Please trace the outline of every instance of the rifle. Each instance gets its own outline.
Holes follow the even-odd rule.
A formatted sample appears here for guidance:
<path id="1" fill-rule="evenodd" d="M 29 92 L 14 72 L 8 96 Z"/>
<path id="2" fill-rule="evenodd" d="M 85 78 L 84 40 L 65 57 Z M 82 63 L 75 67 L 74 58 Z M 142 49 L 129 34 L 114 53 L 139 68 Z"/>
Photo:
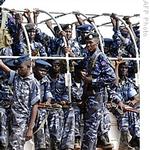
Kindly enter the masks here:
<path id="1" fill-rule="evenodd" d="M 118 111 L 116 112 L 119 113 L 121 115 L 122 115 L 126 112 L 132 112 L 139 113 L 141 112 L 137 109 L 130 106 L 126 104 L 124 104 L 125 106 L 123 110 L 115 103 L 113 102 L 108 102 L 107 105 L 108 110 L 113 113 L 114 111 Z"/>

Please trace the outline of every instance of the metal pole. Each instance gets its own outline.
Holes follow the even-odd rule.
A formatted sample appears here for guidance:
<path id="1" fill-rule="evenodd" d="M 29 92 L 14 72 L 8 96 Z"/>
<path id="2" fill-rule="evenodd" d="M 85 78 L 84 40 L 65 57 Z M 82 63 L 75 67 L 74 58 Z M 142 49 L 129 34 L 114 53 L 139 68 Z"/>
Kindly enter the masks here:
<path id="1" fill-rule="evenodd" d="M 91 23 L 94 27 L 99 36 L 100 46 L 102 52 L 104 53 L 104 49 L 102 41 L 101 35 L 98 28 L 97 27 L 94 22 L 91 22 Z M 85 14 L 78 12 L 87 19 L 89 18 L 85 15 Z"/>
<path id="2" fill-rule="evenodd" d="M 24 32 L 27 43 L 28 51 L 29 51 L 29 55 L 31 58 L 32 54 L 30 44 L 30 43 L 29 39 L 28 34 L 24 25 L 22 23 L 21 25 Z"/>
<path id="3" fill-rule="evenodd" d="M 138 73 L 138 78 L 137 76 L 138 79 L 136 80 L 139 80 L 139 74 L 140 68 L 139 59 L 139 55 L 137 46 L 134 35 L 133 34 L 131 30 L 125 22 L 124 20 L 118 17 L 117 17 L 125 26 L 128 30 L 130 34 L 135 48 L 136 54 L 137 65 Z M 139 84 L 138 81 L 137 84 Z"/>
<path id="4" fill-rule="evenodd" d="M 65 77 L 67 77 L 65 79 L 67 84 L 65 85 L 68 86 L 69 94 L 69 101 L 71 104 L 71 75 L 69 65 L 69 60 L 68 53 L 66 53 L 66 57 L 65 58 L 67 66 L 67 72 Z M 39 10 L 39 11 L 48 15 L 52 18 L 58 27 L 61 32 L 62 30 L 62 29 L 60 25 L 56 20 L 55 17 L 54 17 L 49 13 L 45 11 L 41 10 Z M 63 35 L 63 39 L 65 47 L 69 46 L 68 45 L 66 40 L 64 36 Z"/>

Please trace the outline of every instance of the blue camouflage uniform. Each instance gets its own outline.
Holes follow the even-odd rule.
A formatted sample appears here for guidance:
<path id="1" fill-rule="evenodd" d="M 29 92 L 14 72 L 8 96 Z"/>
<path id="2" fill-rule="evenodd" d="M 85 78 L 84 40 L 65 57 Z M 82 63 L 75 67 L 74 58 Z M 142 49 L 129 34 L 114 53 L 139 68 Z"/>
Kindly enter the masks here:
<path id="1" fill-rule="evenodd" d="M 13 102 L 11 108 L 11 132 L 9 141 L 9 145 L 8 149 L 21 150 L 25 149 L 24 148 L 25 140 L 25 136 L 29 121 L 32 109 L 32 106 L 37 103 L 40 99 L 40 91 L 39 82 L 34 78 L 33 74 L 30 74 L 29 76 L 22 78 L 24 77 L 22 77 L 14 71 L 11 71 L 9 76 L 9 83 L 11 83 L 13 87 Z M 19 58 L 15 63 L 17 65 L 21 64 L 26 61 L 30 59 L 29 58 L 28 56 L 23 56 Z"/>
<path id="2" fill-rule="evenodd" d="M 114 84 L 114 82 L 116 78 L 114 70 L 105 54 L 104 54 L 97 48 L 95 52 L 93 53 L 88 52 L 87 58 L 85 58 L 85 64 L 87 72 L 92 76 L 92 83 L 86 89 L 86 112 L 84 116 L 84 126 L 83 135 L 82 150 L 96 150 L 97 133 L 99 126 L 102 135 L 109 127 L 110 120 L 105 118 L 109 117 L 108 116 L 107 113 L 106 102 L 107 102 L 105 90 L 106 85 Z M 96 56 L 97 58 L 93 67 L 93 63 L 91 63 Z"/>
<path id="3" fill-rule="evenodd" d="M 31 23 L 28 23 L 25 27 L 28 33 L 30 44 L 31 52 L 32 56 L 47 56 L 47 54 L 45 48 L 40 42 L 36 42 L 35 39 L 35 35 L 32 35 L 37 33 L 36 32 L 36 28 L 35 24 Z M 27 44 L 25 40 L 24 41 L 22 40 L 19 44 L 18 46 L 20 46 L 21 52 L 23 54 L 29 53 L 28 50 Z M 31 35 L 30 35 L 31 33 L 33 34 Z"/>
<path id="4" fill-rule="evenodd" d="M 38 113 L 38 117 L 36 123 L 36 130 L 38 130 L 37 132 L 35 131 L 36 132 L 34 136 L 35 148 L 35 149 L 39 149 L 46 148 L 49 146 L 49 133 L 47 123 L 47 119 L 49 111 L 44 108 L 39 108 Z M 50 81 L 48 77 L 46 76 L 44 76 L 40 81 L 39 79 L 40 86 L 41 97 L 40 99 L 41 101 L 39 102 L 44 103 L 49 99 L 52 99 L 51 89 L 50 85 Z M 43 68 L 47 70 L 49 69 L 50 65 L 49 63 L 43 60 L 36 60 L 35 62 L 35 66 L 38 67 Z M 40 125 L 43 124 L 42 126 Z"/>
<path id="5" fill-rule="evenodd" d="M 82 80 L 80 83 L 78 83 L 74 80 L 73 79 L 72 86 L 72 98 L 73 106 L 75 113 L 75 138 L 80 140 L 81 138 L 81 111 L 82 111 L 78 104 L 78 103 L 82 103 L 83 87 L 84 84 Z"/>
<path id="6" fill-rule="evenodd" d="M 125 112 L 123 116 L 118 114 L 116 117 L 117 117 L 118 124 L 119 128 L 120 131 L 127 132 L 128 132 L 128 130 L 133 138 L 136 137 L 140 137 L 140 121 L 139 114 L 134 112 Z M 127 101 L 131 100 L 131 98 L 138 94 L 133 83 L 130 79 L 126 79 L 126 80 L 118 85 L 118 87 L 117 91 L 120 96 L 122 99 L 123 103 L 127 103 Z M 136 109 L 139 109 L 139 106 L 135 106 Z"/>
<path id="7" fill-rule="evenodd" d="M 115 49 L 117 50 L 115 51 L 117 51 L 115 55 L 120 56 L 127 57 L 131 57 L 135 56 L 135 50 L 133 46 L 133 42 L 131 40 L 131 36 L 130 38 L 129 33 L 125 32 L 127 31 L 113 29 L 114 32 L 113 37 L 113 41 L 112 48 Z M 125 40 L 123 42 L 122 39 L 119 37 L 121 36 L 123 36 Z"/>
<path id="8" fill-rule="evenodd" d="M 0 149 L 5 150 L 6 150 L 8 145 L 8 140 L 10 131 L 10 127 L 9 129 L 11 119 L 10 116 L 10 109 L 12 101 L 12 97 L 13 95 L 11 87 L 8 83 L 8 80 L 6 78 L 2 78 L 5 76 L 2 71 L 1 74 L 2 72 L 1 76 L 2 74 L 0 81 Z"/>
<path id="9" fill-rule="evenodd" d="M 50 112 L 49 113 L 48 121 L 50 133 L 52 150 L 53 149 L 65 149 L 69 148 L 73 149 L 74 147 L 74 129 L 75 125 L 74 116 L 74 112 L 73 108 L 68 105 L 66 108 L 52 108 L 54 109 Z M 67 102 L 68 104 L 68 93 L 67 89 L 65 85 L 65 79 L 63 74 L 59 74 L 58 78 L 56 79 L 54 79 L 50 77 L 51 83 L 51 92 L 53 96 L 52 103 L 53 104 L 60 104 L 62 100 Z"/>
<path id="10" fill-rule="evenodd" d="M 64 46 L 66 46 L 64 43 L 64 41 L 62 37 L 55 37 L 53 41 L 53 43 L 51 43 L 50 47 L 51 51 L 51 55 L 56 56 L 65 56 L 65 53 Z M 72 53 L 74 54 L 74 56 L 78 57 L 76 56 L 81 56 L 81 49 L 80 51 L 81 47 L 79 45 L 78 41 L 75 39 L 73 39 L 72 37 L 66 40 L 67 44 L 67 46 L 68 46 L 72 49 Z M 62 26 L 61 24 L 63 31 L 64 29 L 64 31 L 68 29 L 72 30 L 72 26 L 69 24 L 63 24 Z"/>

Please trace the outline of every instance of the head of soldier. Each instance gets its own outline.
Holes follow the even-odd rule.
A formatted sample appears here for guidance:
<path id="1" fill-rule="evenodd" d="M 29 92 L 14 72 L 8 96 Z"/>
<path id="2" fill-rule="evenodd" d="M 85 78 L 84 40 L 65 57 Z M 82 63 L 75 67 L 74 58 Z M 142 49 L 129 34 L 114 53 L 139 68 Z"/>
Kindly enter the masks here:
<path id="1" fill-rule="evenodd" d="M 25 25 L 25 27 L 26 29 L 30 40 L 34 40 L 35 38 L 37 28 L 35 24 L 33 23 L 29 23 Z"/>
<path id="2" fill-rule="evenodd" d="M 123 78 L 128 76 L 128 62 L 127 61 L 120 64 L 119 63 L 118 72 L 120 78 Z"/>
<path id="3" fill-rule="evenodd" d="M 35 77 L 39 80 L 46 76 L 51 66 L 50 63 L 47 62 L 47 61 L 39 59 L 38 58 L 35 62 L 35 66 L 33 70 Z"/>
<path id="4" fill-rule="evenodd" d="M 130 36 L 129 32 L 127 28 L 123 27 L 124 28 L 120 28 L 121 35 L 125 38 L 128 38 Z"/>
<path id="5" fill-rule="evenodd" d="M 6 1 L 4 0 L 0 0 L 0 6 Z"/>
<path id="6" fill-rule="evenodd" d="M 85 38 L 86 48 L 89 52 L 95 52 L 98 47 L 99 43 L 99 35 L 96 33 L 92 33 L 88 34 Z"/>
<path id="7" fill-rule="evenodd" d="M 28 56 L 30 55 L 24 55 L 18 58 L 18 59 L 14 61 L 14 65 L 15 65 L 18 71 L 18 74 L 22 77 L 26 77 L 30 75 L 31 73 L 31 65 L 32 67 L 31 62 L 32 62 L 30 57 Z"/>
<path id="8" fill-rule="evenodd" d="M 70 40 L 72 37 L 72 25 L 70 24 L 64 24 L 62 25 L 61 26 L 63 31 L 65 32 L 67 40 Z"/>
<path id="9" fill-rule="evenodd" d="M 52 69 L 53 73 L 60 73 L 61 69 L 61 64 L 60 60 L 53 60 L 52 65 Z"/>
<path id="10" fill-rule="evenodd" d="M 85 37 L 90 33 L 94 32 L 94 28 L 93 25 L 89 24 L 84 24 L 79 26 L 78 26 L 76 30 L 77 32 L 77 37 L 80 37 L 81 39 L 80 43 L 81 42 L 82 42 L 81 45 L 82 43 L 85 44 Z"/>

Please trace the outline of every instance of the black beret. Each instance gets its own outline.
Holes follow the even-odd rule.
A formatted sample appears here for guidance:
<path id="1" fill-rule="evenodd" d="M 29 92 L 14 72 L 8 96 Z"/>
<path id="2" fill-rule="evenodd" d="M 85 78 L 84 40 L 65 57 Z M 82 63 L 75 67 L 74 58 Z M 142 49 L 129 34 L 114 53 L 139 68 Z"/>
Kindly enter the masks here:
<path id="1" fill-rule="evenodd" d="M 29 23 L 25 25 L 25 27 L 27 31 L 28 32 L 32 31 L 36 31 L 37 27 L 34 23 Z"/>
<path id="2" fill-rule="evenodd" d="M 51 64 L 46 61 L 41 59 L 37 59 L 35 62 L 35 66 L 46 69 L 49 69 L 51 66 Z"/>
<path id="3" fill-rule="evenodd" d="M 99 35 L 96 33 L 89 33 L 85 38 L 85 40 L 88 40 L 99 39 Z"/>
<path id="4" fill-rule="evenodd" d="M 70 24 L 61 24 L 62 30 L 72 29 L 72 25 Z"/>
<path id="5" fill-rule="evenodd" d="M 27 55 L 23 55 L 18 58 L 14 61 L 14 65 L 18 66 L 27 61 L 31 60 L 31 57 L 30 59 L 29 54 L 25 54 Z"/>

